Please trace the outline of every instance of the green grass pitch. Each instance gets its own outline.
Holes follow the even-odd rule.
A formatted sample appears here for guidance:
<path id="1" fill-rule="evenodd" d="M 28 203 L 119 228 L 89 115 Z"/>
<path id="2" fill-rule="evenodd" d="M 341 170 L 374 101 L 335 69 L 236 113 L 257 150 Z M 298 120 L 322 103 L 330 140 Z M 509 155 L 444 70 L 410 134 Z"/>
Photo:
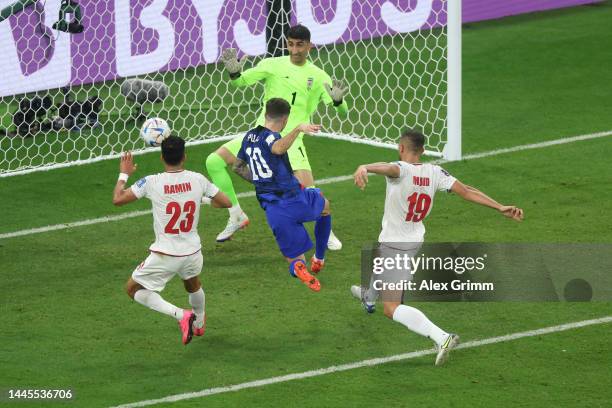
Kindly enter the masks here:
<path id="1" fill-rule="evenodd" d="M 334 230 L 346 245 L 342 251 L 328 254 L 328 264 L 321 276 L 323 289 L 317 295 L 290 278 L 255 198 L 240 200 L 253 223 L 231 242 L 218 246 L 213 240 L 226 221 L 227 211 L 204 207 L 199 228 L 203 241 L 205 264 L 201 277 L 206 291 L 208 323 L 206 336 L 183 348 L 173 319 L 150 311 L 128 299 L 122 288 L 134 267 L 145 257 L 153 235 L 150 215 L 0 241 L 0 389 L 17 388 L 73 388 L 76 398 L 71 402 L 20 403 L 15 406 L 104 407 L 240 383 L 429 348 L 430 342 L 385 319 L 380 312 L 367 316 L 349 293 L 349 286 L 359 281 L 360 244 L 377 238 L 384 199 L 384 179 L 374 177 L 365 193 L 346 181 L 321 186 L 333 204 Z M 464 152 L 479 152 L 612 129 L 612 104 L 606 84 L 612 83 L 611 57 L 602 45 L 612 43 L 612 3 L 575 8 L 470 25 L 464 28 Z M 605 407 L 612 401 L 610 323 L 457 351 L 446 366 L 436 369 L 430 356 L 174 403 L 175 407 L 291 406 L 300 407 L 347 406 L 508 406 Z M 445 168 L 461 180 L 479 187 L 500 201 L 523 206 L 527 217 L 523 223 L 512 223 L 489 210 L 466 203 L 451 195 L 438 195 L 426 225 L 430 242 L 612 242 L 611 216 L 607 210 L 612 202 L 611 137 L 445 164 Z M 115 160 L 89 165 L 0 179 L 0 233 L 83 220 L 149 208 L 148 201 L 118 209 L 110 203 L 118 166 Z M 460 333 L 466 341 L 611 315 L 610 302 L 588 303 L 421 303 L 416 305 L 441 327 Z M 360 162 L 395 160 L 395 151 L 312 137 L 305 140 L 317 178 L 350 174 Z M 188 169 L 203 171 L 204 159 L 218 145 L 203 145 L 188 149 Z M 162 295 L 181 307 L 189 305 L 181 283 L 175 279 Z M 161 165 L 156 154 L 137 156 L 138 176 L 158 171 Z M 237 191 L 250 191 L 249 186 L 236 178 Z"/>

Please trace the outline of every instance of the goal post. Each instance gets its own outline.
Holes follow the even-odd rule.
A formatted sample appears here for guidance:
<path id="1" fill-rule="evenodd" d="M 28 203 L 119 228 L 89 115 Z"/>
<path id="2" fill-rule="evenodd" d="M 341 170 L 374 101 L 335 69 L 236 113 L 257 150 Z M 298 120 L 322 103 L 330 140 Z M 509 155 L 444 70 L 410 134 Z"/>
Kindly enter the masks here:
<path id="1" fill-rule="evenodd" d="M 448 44 L 447 48 L 448 70 L 448 88 L 447 95 L 448 111 L 447 142 L 443 149 L 443 156 L 445 160 L 453 161 L 460 160 L 462 156 L 462 80 L 462 13 L 461 0 L 448 0 L 448 13 L 447 28 Z"/>
<path id="2" fill-rule="evenodd" d="M 348 83 L 349 116 L 342 118 L 333 109 L 320 106 L 313 120 L 322 124 L 327 137 L 391 148 L 405 127 L 420 129 L 427 137 L 426 153 L 450 160 L 461 159 L 461 5 L 459 0 L 419 0 L 408 2 L 389 0 L 137 0 L 128 1 L 98 0 L 0 0 L 0 117 L 0 177 L 89 163 L 116 157 L 123 151 L 131 150 L 139 154 L 157 151 L 145 147 L 138 133 L 144 117 L 158 116 L 167 120 L 175 132 L 192 145 L 227 140 L 248 130 L 255 122 L 261 108 L 262 85 L 238 89 L 230 86 L 219 58 L 222 49 L 232 47 L 249 56 L 245 68 L 252 67 L 268 55 L 279 55 L 272 45 L 285 42 L 277 37 L 299 21 L 312 31 L 311 61 L 334 77 Z M 275 17 L 282 29 L 274 30 Z"/>

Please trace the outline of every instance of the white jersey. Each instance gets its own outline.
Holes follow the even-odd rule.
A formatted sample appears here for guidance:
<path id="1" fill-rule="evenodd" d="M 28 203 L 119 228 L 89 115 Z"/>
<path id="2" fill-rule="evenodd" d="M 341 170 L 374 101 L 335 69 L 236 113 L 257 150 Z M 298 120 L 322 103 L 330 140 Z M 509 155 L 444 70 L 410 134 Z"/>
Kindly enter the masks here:
<path id="1" fill-rule="evenodd" d="M 393 162 L 400 167 L 400 175 L 396 178 L 386 177 L 387 185 L 384 212 L 382 223 L 382 230 L 379 236 L 379 242 L 407 242 L 416 243 L 423 242 L 425 231 L 423 220 L 428 215 L 432 208 L 435 191 L 450 191 L 456 179 L 439 166 L 430 164 L 411 164 L 403 161 Z"/>
<path id="2" fill-rule="evenodd" d="M 197 230 L 202 196 L 212 198 L 218 193 L 219 189 L 201 174 L 186 170 L 174 172 L 166 172 L 144 177 L 130 187 L 137 198 L 148 197 L 152 203 L 155 238 L 155 242 L 149 247 L 151 251 L 174 256 L 184 256 L 193 254 L 201 250 L 201 242 Z"/>

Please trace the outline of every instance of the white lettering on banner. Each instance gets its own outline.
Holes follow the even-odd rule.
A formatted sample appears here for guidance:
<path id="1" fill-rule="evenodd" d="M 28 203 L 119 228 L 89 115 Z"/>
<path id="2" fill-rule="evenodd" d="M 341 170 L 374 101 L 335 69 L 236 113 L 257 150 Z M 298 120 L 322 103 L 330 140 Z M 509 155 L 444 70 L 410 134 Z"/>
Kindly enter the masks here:
<path id="1" fill-rule="evenodd" d="M 309 28 L 311 32 L 311 41 L 315 44 L 322 45 L 332 43 L 338 40 L 346 30 L 352 14 L 352 0 L 337 0 L 337 3 L 334 17 L 330 22 L 322 24 L 317 22 L 314 17 L 313 9 L 311 4 L 311 0 L 296 0 L 296 11 L 297 21 Z"/>
<path id="2" fill-rule="evenodd" d="M 167 6 L 168 0 L 155 0 L 149 5 L 143 8 L 139 20 L 143 27 L 155 30 L 158 35 L 157 47 L 142 55 L 132 55 L 131 49 L 132 41 L 132 36 L 130 20 L 130 2 L 126 0 L 115 0 L 116 34 L 116 56 L 117 72 L 119 76 L 132 76 L 157 71 L 168 63 L 174 52 L 175 44 L 175 35 L 173 27 L 169 19 L 161 14 Z"/>
<path id="3" fill-rule="evenodd" d="M 432 11 L 432 6 L 433 0 L 418 0 L 416 5 L 413 10 L 407 12 L 403 12 L 390 2 L 386 1 L 382 6 L 381 11 L 381 16 L 386 25 L 396 32 L 406 33 L 418 30 L 426 23 Z"/>
<path id="4" fill-rule="evenodd" d="M 240 49 L 241 50 L 248 55 L 260 55 L 266 53 L 266 44 L 265 29 L 259 34 L 254 34 L 249 30 L 246 20 L 241 19 L 236 22 L 234 29 L 234 37 L 237 44 Z"/>
<path id="5" fill-rule="evenodd" d="M 202 21 L 201 30 L 203 41 L 203 58 L 208 64 L 216 61 L 219 55 L 218 32 L 219 34 L 219 16 L 225 0 L 193 0 L 192 2 L 196 9 L 196 10 Z"/>
<path id="6" fill-rule="evenodd" d="M 51 88 L 58 88 L 68 84 L 71 78 L 71 62 L 70 35 L 59 36 L 56 41 L 44 36 L 40 44 L 41 47 L 46 47 L 45 54 L 49 60 L 46 65 L 42 66 L 36 71 L 27 75 L 22 72 L 21 63 L 9 20 L 7 19 L 0 23 L 0 45 L 2 53 L 0 60 L 0 97 Z M 51 25 L 57 18 L 61 0 L 49 0 L 44 4 L 45 26 L 44 31 L 51 33 Z M 32 36 L 41 36 L 41 26 L 32 31 Z"/>

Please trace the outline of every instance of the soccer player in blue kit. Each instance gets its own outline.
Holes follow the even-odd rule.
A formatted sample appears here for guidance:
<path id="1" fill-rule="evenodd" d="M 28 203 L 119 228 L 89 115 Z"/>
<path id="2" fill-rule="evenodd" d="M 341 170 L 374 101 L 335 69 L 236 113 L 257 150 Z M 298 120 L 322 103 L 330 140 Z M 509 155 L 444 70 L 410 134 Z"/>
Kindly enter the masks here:
<path id="1" fill-rule="evenodd" d="M 279 134 L 286 126 L 291 108 L 290 104 L 282 98 L 272 98 L 267 101 L 265 108 L 265 123 L 247 132 L 243 139 L 233 170 L 242 177 L 255 185 L 256 195 L 274 235 L 281 252 L 289 263 L 289 273 L 304 283 L 313 291 L 320 291 L 320 282 L 312 275 L 317 273 L 323 268 L 325 252 L 331 229 L 330 205 L 317 188 L 304 189 L 294 175 L 288 158 L 287 151 L 301 133 L 311 134 L 319 132 L 320 126 L 302 123 L 283 137 Z M 302 223 L 315 221 L 315 254 L 312 258 L 310 273 L 307 268 L 305 254 L 313 245 L 309 235 Z"/>

